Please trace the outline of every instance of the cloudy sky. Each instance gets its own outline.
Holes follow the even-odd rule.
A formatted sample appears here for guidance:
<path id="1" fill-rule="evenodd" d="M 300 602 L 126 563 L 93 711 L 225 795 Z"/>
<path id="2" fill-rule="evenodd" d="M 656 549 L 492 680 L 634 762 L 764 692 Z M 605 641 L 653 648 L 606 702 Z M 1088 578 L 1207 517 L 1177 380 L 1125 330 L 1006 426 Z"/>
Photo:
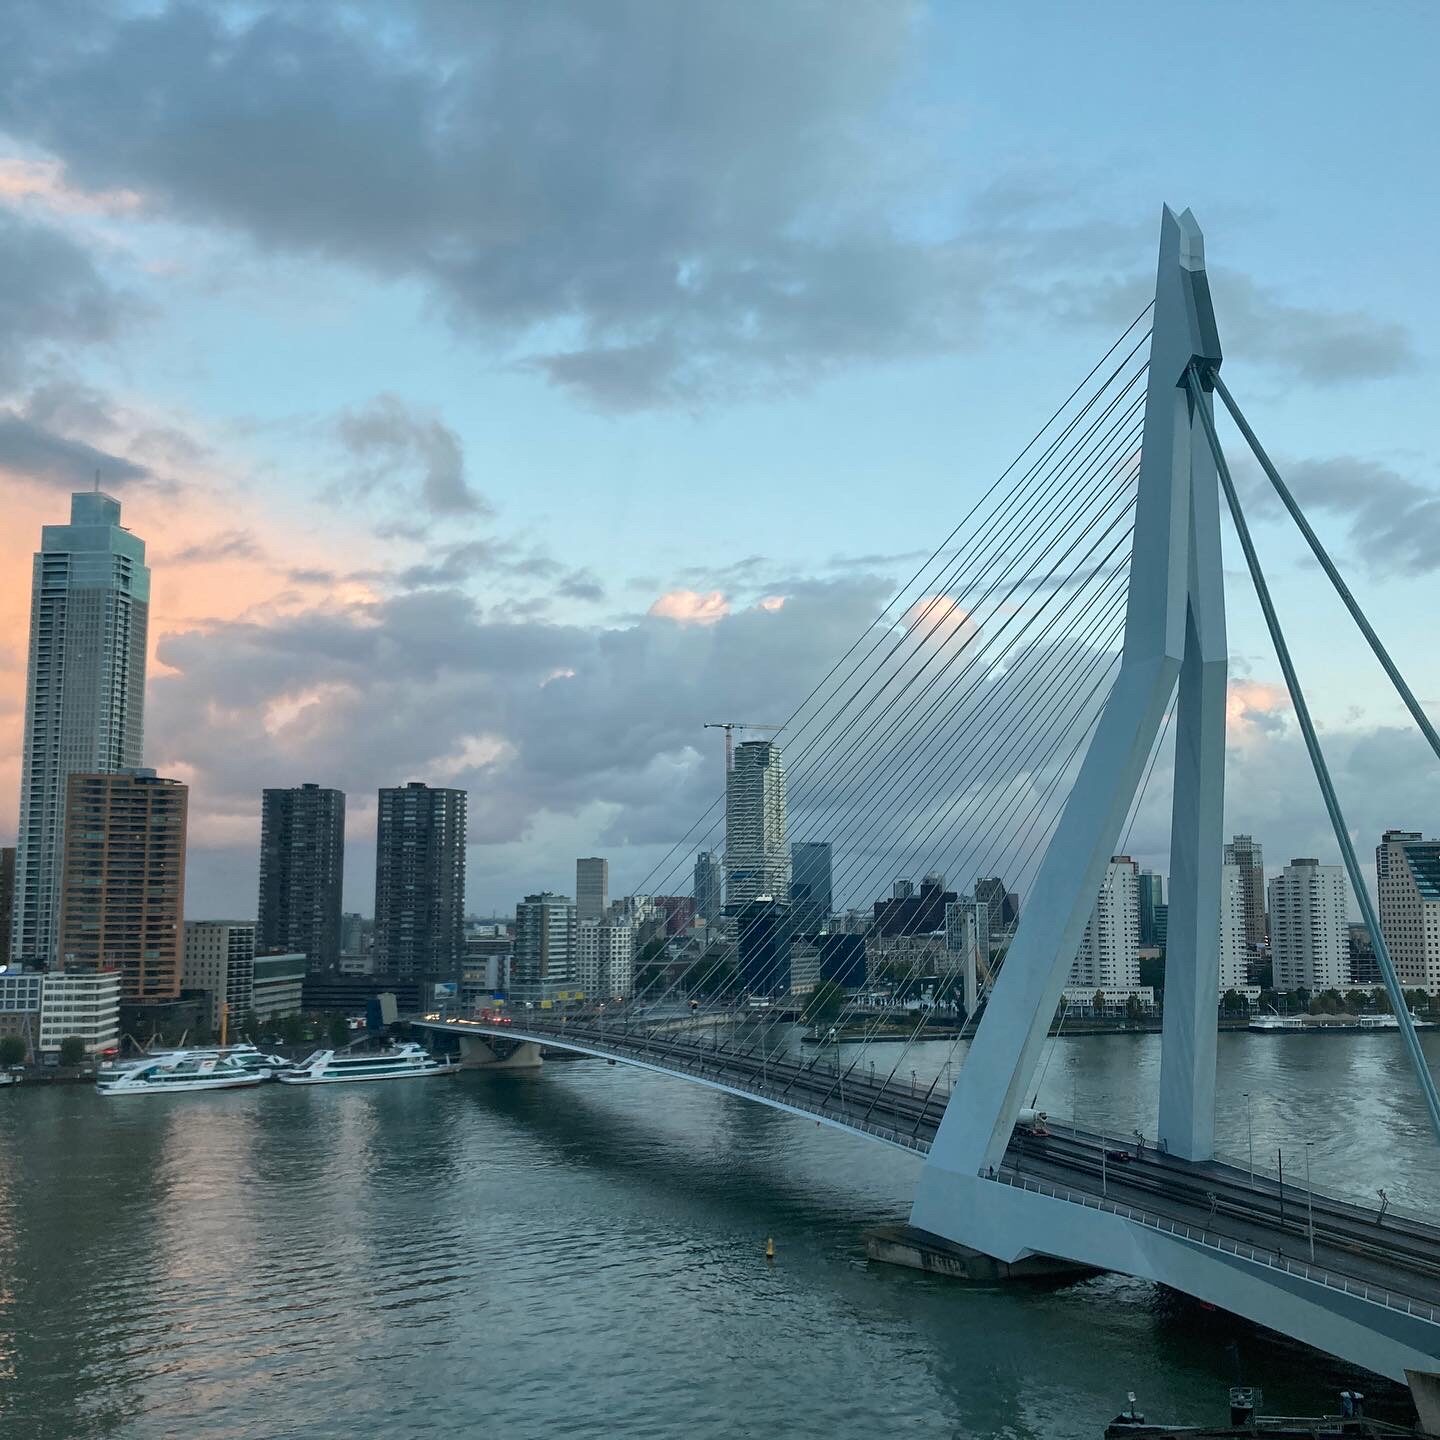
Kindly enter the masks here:
<path id="1" fill-rule="evenodd" d="M 470 903 L 486 911 L 535 888 L 571 889 L 575 854 L 610 854 L 613 889 L 635 886 L 719 791 L 719 741 L 703 720 L 782 718 L 1132 317 L 1150 285 L 1160 202 L 1192 206 L 1205 229 L 1229 380 L 1425 698 L 1440 707 L 1434 624 L 1440 514 L 1437 466 L 1432 67 L 1440 30 L 1433 6 L 1218 3 L 1197 14 L 1146 4 L 925 7 L 887 0 L 674 4 L 659 0 L 180 4 L 8 0 L 0 25 L 0 836 L 15 829 L 30 551 L 96 471 L 148 544 L 155 575 L 146 762 L 192 783 L 191 915 L 252 909 L 260 786 L 318 780 L 350 793 L 347 908 L 370 907 L 375 787 L 418 777 L 471 791 Z M 1440 830 L 1437 772 L 1288 534 L 1256 499 L 1259 538 L 1363 848 L 1385 823 Z M 1235 576 L 1229 825 L 1259 834 L 1272 861 L 1301 853 L 1336 860 L 1255 609 Z M 1163 869 L 1168 845 L 1163 807 L 1146 800 L 1130 848 Z"/>

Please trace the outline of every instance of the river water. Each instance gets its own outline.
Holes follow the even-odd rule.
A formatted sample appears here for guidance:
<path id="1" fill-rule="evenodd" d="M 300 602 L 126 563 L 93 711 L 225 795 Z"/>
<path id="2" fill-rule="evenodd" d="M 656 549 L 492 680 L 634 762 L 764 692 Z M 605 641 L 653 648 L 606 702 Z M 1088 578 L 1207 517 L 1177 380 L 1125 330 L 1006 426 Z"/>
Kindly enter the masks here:
<path id="1" fill-rule="evenodd" d="M 56 1440 L 96 1437 L 457 1436 L 556 1437 L 1095 1437 L 1132 1387 L 1152 1417 L 1218 1419 L 1232 1373 L 1225 1347 L 1237 1339 L 1246 1380 L 1264 1386 L 1268 1409 L 1330 1409 L 1345 1369 L 1141 1282 L 1108 1276 L 1056 1288 L 972 1289 L 866 1263 L 860 1234 L 875 1222 L 904 1220 L 919 1160 L 701 1087 L 597 1062 L 548 1065 L 540 1075 L 465 1075 L 406 1084 L 104 1100 L 86 1086 L 14 1087 L 0 1093 L 0 1435 Z M 1396 1035 L 1309 1038 L 1222 1035 L 1218 1108 L 1222 1149 L 1264 1163 L 1283 1144 L 1287 1176 L 1301 1174 L 1307 1137 L 1316 1185 L 1435 1211 L 1440 1165 Z M 1098 1036 L 1051 1042 L 1039 1102 L 1056 1116 L 1077 1105 L 1085 1125 L 1152 1133 L 1160 1038 Z M 953 1056 L 949 1044 L 929 1042 L 900 1061 L 921 1085 Z M 1440 1067 L 1440 1035 L 1424 1042 Z"/>

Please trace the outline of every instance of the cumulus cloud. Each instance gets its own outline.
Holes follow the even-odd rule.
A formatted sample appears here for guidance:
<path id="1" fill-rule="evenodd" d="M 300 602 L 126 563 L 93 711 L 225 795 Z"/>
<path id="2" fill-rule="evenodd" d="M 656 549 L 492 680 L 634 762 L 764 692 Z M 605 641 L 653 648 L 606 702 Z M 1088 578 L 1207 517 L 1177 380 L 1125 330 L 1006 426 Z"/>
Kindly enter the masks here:
<path id="1" fill-rule="evenodd" d="M 41 361 L 62 347 L 92 344 L 112 339 L 129 309 L 128 301 L 103 279 L 90 256 L 76 243 L 55 227 L 27 220 L 0 205 L 0 387 L 16 384 L 24 374 L 38 371 Z"/>
<path id="2" fill-rule="evenodd" d="M 211 816 L 218 831 L 256 812 L 256 775 L 276 784 L 319 778 L 365 797 L 379 786 L 410 778 L 442 778 L 470 789 L 472 837 L 481 850 L 516 846 L 508 865 L 522 863 L 527 839 L 545 816 L 574 817 L 600 807 L 609 840 L 646 846 L 671 844 L 713 800 L 721 778 L 701 723 L 725 707 L 790 707 L 874 612 L 879 592 L 871 582 L 812 586 L 778 610 L 747 609 L 709 626 L 681 626 L 647 617 L 614 629 L 489 617 L 458 590 L 428 589 L 362 603 L 315 606 L 265 619 L 213 622 L 161 639 L 147 722 L 147 748 L 157 768 L 188 766 L 196 779 L 193 805 L 202 828 Z"/>
<path id="3" fill-rule="evenodd" d="M 53 484 L 64 490 L 86 489 L 98 475 L 105 486 L 114 486 L 145 478 L 150 473 L 144 466 L 38 423 L 26 413 L 11 409 L 0 409 L 0 471 L 8 471 Z"/>
<path id="4" fill-rule="evenodd" d="M 674 621 L 681 624 L 713 624 L 730 614 L 730 601 L 723 591 L 715 590 L 703 594 L 684 588 L 665 592 L 654 601 L 647 612 L 650 616 Z"/>
<path id="5" fill-rule="evenodd" d="M 421 413 L 393 394 L 378 395 L 365 406 L 342 413 L 335 423 L 336 435 L 352 461 L 347 478 L 350 488 L 363 495 L 379 493 L 407 508 L 417 503 L 432 517 L 485 516 L 492 513 L 489 503 L 468 483 L 463 445 L 458 435 L 437 417 Z"/>
<path id="6" fill-rule="evenodd" d="M 1297 305 L 1240 273 L 1223 272 L 1214 284 L 1223 342 L 1248 359 L 1265 361 L 1307 383 L 1327 385 L 1358 379 L 1386 378 L 1415 368 L 1418 361 L 1411 334 L 1405 326 L 1361 312 Z"/>
<path id="7" fill-rule="evenodd" d="M 1303 511 L 1312 516 L 1321 512 L 1339 516 L 1347 523 L 1347 540 L 1356 555 L 1375 574 L 1427 575 L 1440 568 L 1440 490 L 1422 483 L 1385 464 L 1355 456 L 1342 455 L 1323 459 L 1278 460 L 1279 470 Z M 1283 508 L 1269 483 L 1248 460 L 1242 469 L 1247 478 L 1246 503 L 1249 508 L 1269 516 L 1283 516 Z"/>

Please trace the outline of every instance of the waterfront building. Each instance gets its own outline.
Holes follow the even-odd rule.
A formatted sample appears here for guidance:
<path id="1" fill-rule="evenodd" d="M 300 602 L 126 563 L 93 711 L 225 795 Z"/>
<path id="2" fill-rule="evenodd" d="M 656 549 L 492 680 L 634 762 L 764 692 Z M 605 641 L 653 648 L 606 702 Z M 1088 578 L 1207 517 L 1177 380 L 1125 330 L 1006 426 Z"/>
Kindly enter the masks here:
<path id="1" fill-rule="evenodd" d="M 1139 986 L 1139 949 L 1138 866 L 1128 855 L 1111 856 L 1070 973 L 1069 986 L 1076 989 L 1131 991 Z"/>
<path id="2" fill-rule="evenodd" d="M 1165 876 L 1152 871 L 1146 870 L 1139 873 L 1137 890 L 1140 938 L 1141 946 L 1151 946 L 1159 944 L 1156 938 L 1155 917 L 1156 906 L 1165 904 Z"/>
<path id="3" fill-rule="evenodd" d="M 38 1048 L 42 1055 L 58 1053 L 65 1039 L 74 1036 L 83 1041 L 87 1055 L 93 1055 L 116 1048 L 118 1044 L 121 989 L 121 974 L 117 969 L 97 970 L 56 970 L 43 975 Z"/>
<path id="4" fill-rule="evenodd" d="M 901 878 L 895 880 L 892 884 L 891 899 L 897 901 L 913 898 L 915 894 L 915 885 L 913 880 Z"/>
<path id="5" fill-rule="evenodd" d="M 1247 906 L 1241 866 L 1226 862 L 1221 867 L 1218 983 L 1221 996 L 1228 990 L 1240 990 L 1248 984 Z"/>
<path id="6" fill-rule="evenodd" d="M 737 913 L 737 960 L 741 986 L 750 996 L 775 997 L 789 993 L 791 986 L 791 929 L 787 903 L 762 897 L 744 904 Z"/>
<path id="7" fill-rule="evenodd" d="M 36 1050 L 42 1000 L 43 974 L 39 970 L 0 967 L 0 1038 L 13 1035 L 18 1036 L 24 1041 L 28 1053 Z"/>
<path id="8" fill-rule="evenodd" d="M 602 919 L 579 919 L 576 928 L 576 958 L 573 977 L 574 986 L 590 1001 L 604 1001 L 628 998 L 633 990 L 634 952 L 634 929 L 629 925 Z"/>
<path id="9" fill-rule="evenodd" d="M 880 937 L 906 936 L 942 932 L 946 925 L 946 907 L 957 900 L 957 893 L 935 887 L 937 878 L 932 876 L 923 881 L 918 894 L 912 893 L 899 897 L 875 902 L 873 909 L 873 932 Z"/>
<path id="10" fill-rule="evenodd" d="M 143 768 L 104 773 L 72 772 L 67 781 L 59 925 L 61 964 L 69 971 L 117 968 L 121 978 L 121 999 L 130 1003 L 171 1001 L 179 996 L 181 985 L 188 786 Z"/>
<path id="11" fill-rule="evenodd" d="M 1257 948 L 1267 940 L 1266 901 L 1266 884 L 1263 859 L 1263 846 L 1247 834 L 1236 834 L 1224 848 L 1223 863 L 1236 865 L 1239 869 L 1246 917 L 1246 945 Z"/>
<path id="12" fill-rule="evenodd" d="M 1154 904 L 1154 946 L 1163 952 L 1168 944 L 1168 902 Z"/>
<path id="13" fill-rule="evenodd" d="M 577 859 L 576 866 L 576 898 L 577 920 L 598 920 L 603 917 L 609 905 L 609 887 L 608 860 L 599 857 Z"/>
<path id="14" fill-rule="evenodd" d="M 1005 913 L 1010 896 L 1006 883 L 1000 876 L 977 877 L 973 891 L 973 899 L 987 908 L 987 932 L 992 952 L 997 948 L 1000 938 L 1007 933 Z M 1018 903 L 1016 907 L 1018 921 Z"/>
<path id="15" fill-rule="evenodd" d="M 409 782 L 406 786 L 380 789 L 378 809 L 373 972 L 377 977 L 436 982 L 459 981 L 464 951 L 464 901 L 466 850 L 467 792 L 458 789 L 432 788 L 421 782 Z"/>
<path id="16" fill-rule="evenodd" d="M 143 541 L 120 526 L 121 503 L 99 492 L 72 494 L 69 524 L 42 526 L 41 548 L 33 558 L 27 683 L 10 954 L 16 961 L 51 964 L 58 956 L 65 810 L 69 775 L 130 769 L 141 765 L 150 578 Z"/>
<path id="17" fill-rule="evenodd" d="M 14 847 L 0 847 L 0 971 L 10 963 L 14 899 L 16 851 Z"/>
<path id="18" fill-rule="evenodd" d="M 1365 922 L 1350 922 L 1348 928 L 1349 983 L 1353 987 L 1369 989 L 1383 984 L 1372 938 Z"/>
<path id="19" fill-rule="evenodd" d="M 815 934 L 825 927 L 833 907 L 832 878 L 832 848 L 830 842 L 796 842 L 791 844 L 791 882 L 789 895 L 796 933 Z"/>
<path id="20" fill-rule="evenodd" d="M 1156 1008 L 1154 989 L 1150 986 L 1135 985 L 1119 987 L 1067 987 L 1062 992 L 1062 1003 L 1067 1014 L 1095 1018 L 1123 1019 L 1130 1014 L 1132 999 L 1144 1017 L 1152 1016 Z M 1097 1007 L 1097 995 L 1100 1001 Z"/>
<path id="21" fill-rule="evenodd" d="M 559 992 L 571 990 L 575 977 L 577 936 L 576 904 L 568 897 L 548 891 L 527 896 L 517 905 L 511 987 L 512 996 L 519 1003 L 540 1004 L 554 999 Z"/>
<path id="22" fill-rule="evenodd" d="M 694 866 L 693 892 L 698 917 L 708 924 L 714 924 L 721 918 L 723 911 L 723 885 L 724 873 L 719 857 L 712 852 L 702 851 L 697 854 Z"/>
<path id="23" fill-rule="evenodd" d="M 1342 989 L 1348 982 L 1348 887 L 1343 866 L 1322 866 L 1315 858 L 1296 858 L 1269 882 L 1269 911 L 1274 988 L 1286 992 L 1302 987 L 1314 993 L 1327 989 Z"/>
<path id="24" fill-rule="evenodd" d="M 231 1031 L 252 1007 L 257 927 L 253 921 L 185 921 L 182 981 L 185 991 L 203 991 L 209 998 L 209 1024 L 218 1035 L 224 1018 Z"/>
<path id="25" fill-rule="evenodd" d="M 732 911 L 762 897 L 787 902 L 790 884 L 790 859 L 786 834 L 787 818 L 786 780 L 780 747 L 770 740 L 743 741 L 735 750 L 733 767 L 727 775 L 726 806 L 726 906 Z"/>
<path id="26" fill-rule="evenodd" d="M 826 933 L 819 937 L 819 957 L 821 977 L 849 989 L 863 988 L 867 982 L 867 944 L 864 935 L 849 933 Z"/>
<path id="27" fill-rule="evenodd" d="M 945 948 L 954 958 L 953 973 L 958 973 L 963 983 L 963 999 L 967 1014 L 974 1013 L 979 997 L 978 985 L 981 977 L 988 979 L 990 954 L 989 920 L 990 906 L 967 895 L 948 905 L 945 914 Z"/>
<path id="28" fill-rule="evenodd" d="M 257 954 L 254 959 L 251 996 L 249 1008 L 262 1022 L 301 1013 L 304 981 L 308 970 L 308 957 L 302 952 Z"/>
<path id="29" fill-rule="evenodd" d="M 798 997 L 808 996 L 813 993 L 822 978 L 822 970 L 819 937 L 799 938 L 798 933 L 790 939 L 788 947 L 789 963 L 789 994 Z"/>
<path id="30" fill-rule="evenodd" d="M 362 955 L 368 947 L 368 928 L 364 918 L 359 912 L 342 912 L 340 934 L 340 953 L 342 957 L 346 956 L 357 957 Z"/>
<path id="31" fill-rule="evenodd" d="M 1419 832 L 1386 830 L 1376 852 L 1380 927 L 1402 986 L 1440 994 L 1440 841 L 1423 839 Z"/>
<path id="32" fill-rule="evenodd" d="M 257 947 L 263 951 L 297 951 L 305 954 L 312 970 L 334 970 L 342 949 L 341 930 L 345 816 L 345 793 L 311 783 L 289 788 L 266 788 L 262 794 L 262 804 L 257 931 Z"/>

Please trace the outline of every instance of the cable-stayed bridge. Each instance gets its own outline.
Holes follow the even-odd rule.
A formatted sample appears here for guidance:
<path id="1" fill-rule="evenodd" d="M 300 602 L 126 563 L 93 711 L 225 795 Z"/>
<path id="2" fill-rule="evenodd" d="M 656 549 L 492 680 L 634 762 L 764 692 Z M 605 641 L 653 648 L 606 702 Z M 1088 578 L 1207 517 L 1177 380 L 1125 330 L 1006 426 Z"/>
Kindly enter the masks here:
<path id="1" fill-rule="evenodd" d="M 1218 394 L 1437 758 L 1440 739 L 1220 377 L 1222 351 L 1196 222 L 1165 210 L 1154 299 L 781 728 L 786 770 L 767 751 L 748 830 L 732 821 L 724 841 L 732 879 L 741 850 L 766 856 L 773 815 L 833 843 L 835 894 L 865 898 L 896 873 L 1005 877 L 1022 901 L 1020 922 L 999 952 L 987 940 L 988 906 L 931 886 L 945 902 L 922 943 L 875 944 L 871 957 L 895 997 L 943 991 L 964 1008 L 967 1050 L 951 1087 L 901 1068 L 925 1027 L 918 1018 L 893 1060 L 894 1014 L 876 1015 L 857 984 L 825 1016 L 854 1043 L 807 1058 L 790 1052 L 790 1014 L 765 999 L 789 993 L 791 951 L 777 931 L 774 885 L 728 906 L 734 945 L 708 945 L 683 963 L 648 967 L 625 1003 L 512 1012 L 512 1019 L 420 1021 L 458 1036 L 472 1059 L 528 1059 L 542 1045 L 678 1076 L 925 1156 L 910 1220 L 917 1232 L 1010 1265 L 1038 1255 L 1157 1280 L 1397 1380 L 1409 1378 L 1426 1426 L 1440 1433 L 1440 1229 L 1417 1217 L 1377 1213 L 1216 1159 L 1214 1136 L 1227 665 L 1220 503 L 1223 494 L 1431 1124 L 1440 1139 L 1440 1107 L 1214 422 Z M 1161 1075 L 1154 1142 L 1123 1163 L 1104 1138 L 1052 1121 L 1050 1136 L 1016 1133 L 1107 869 L 1124 842 L 1172 726 L 1171 883 Z M 720 802 L 672 852 L 677 868 L 714 840 Z M 663 865 L 645 889 L 674 893 Z"/>

